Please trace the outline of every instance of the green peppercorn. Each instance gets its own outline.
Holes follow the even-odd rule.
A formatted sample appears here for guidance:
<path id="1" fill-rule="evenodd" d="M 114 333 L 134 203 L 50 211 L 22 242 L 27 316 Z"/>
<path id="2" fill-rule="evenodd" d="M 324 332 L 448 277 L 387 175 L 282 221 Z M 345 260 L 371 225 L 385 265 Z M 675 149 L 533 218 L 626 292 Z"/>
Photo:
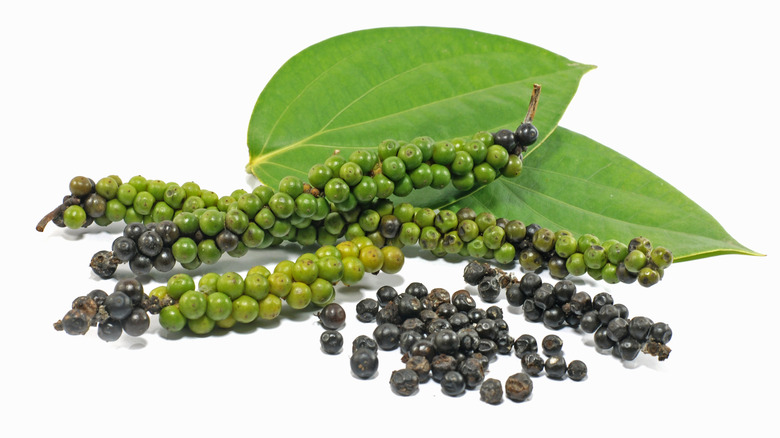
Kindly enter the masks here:
<path id="1" fill-rule="evenodd" d="M 577 240 L 574 236 L 570 235 L 561 235 L 556 238 L 555 247 L 555 253 L 559 256 L 563 258 L 567 258 L 576 252 L 578 248 L 577 245 Z"/>
<path id="2" fill-rule="evenodd" d="M 488 249 L 495 250 L 499 248 L 504 244 L 505 240 L 505 233 L 504 229 L 497 225 L 490 225 L 484 230 L 482 234 L 483 240 L 485 245 Z"/>
<path id="3" fill-rule="evenodd" d="M 180 274 L 175 274 L 168 279 L 166 286 L 167 292 L 170 297 L 177 300 L 181 297 L 183 293 L 191 290 L 195 290 L 195 284 L 193 278 L 187 274 L 179 273 Z"/>
<path id="4" fill-rule="evenodd" d="M 207 295 L 207 300 L 206 315 L 211 319 L 215 321 L 219 321 L 231 316 L 233 309 L 233 305 L 232 301 L 228 295 L 220 292 L 215 292 Z"/>
<path id="5" fill-rule="evenodd" d="M 660 279 L 659 272 L 654 269 L 650 267 L 644 267 L 638 272 L 637 279 L 640 284 L 645 287 L 649 287 L 658 283 Z"/>
<path id="6" fill-rule="evenodd" d="M 312 297 L 312 291 L 307 283 L 299 282 L 293 282 L 291 288 L 290 292 L 285 299 L 288 305 L 292 308 L 298 310 L 304 309 L 311 303 Z"/>
<path id="7" fill-rule="evenodd" d="M 606 282 L 610 284 L 616 284 L 620 282 L 617 276 L 617 266 L 611 263 L 606 263 L 601 270 L 601 278 Z"/>
<path id="8" fill-rule="evenodd" d="M 595 236 L 591 234 L 583 234 L 578 240 L 578 252 L 583 253 L 592 245 L 598 245 L 602 242 Z"/>
<path id="9" fill-rule="evenodd" d="M 162 308 L 159 314 L 159 323 L 164 329 L 170 332 L 177 332 L 182 330 L 187 324 L 187 320 L 181 313 L 178 306 L 170 305 Z"/>
<path id="10" fill-rule="evenodd" d="M 460 237 L 459 238 L 458 232 L 453 230 L 446 233 L 442 236 L 442 247 L 446 252 L 451 254 L 458 253 L 463 248 L 464 244 Z"/>
<path id="11" fill-rule="evenodd" d="M 485 246 L 484 241 L 482 236 L 479 236 L 467 243 L 467 249 L 468 253 L 471 257 L 478 258 L 487 258 L 488 248 Z"/>
<path id="12" fill-rule="evenodd" d="M 446 233 L 457 228 L 458 222 L 457 215 L 453 211 L 445 209 L 441 209 L 436 215 L 434 221 L 434 225 L 438 231 L 442 233 Z"/>
<path id="13" fill-rule="evenodd" d="M 479 227 L 474 220 L 464 219 L 459 222 L 457 230 L 459 236 L 463 242 L 467 243 L 473 240 L 480 235 Z"/>
<path id="14" fill-rule="evenodd" d="M 583 254 L 584 261 L 587 267 L 591 269 L 601 270 L 607 262 L 607 257 L 606 252 L 602 246 L 598 245 L 591 245 Z"/>
<path id="15" fill-rule="evenodd" d="M 540 228 L 534 233 L 532 242 L 534 247 L 539 251 L 543 253 L 547 253 L 552 251 L 555 247 L 556 241 L 555 233 L 551 230 L 547 228 Z"/>
<path id="16" fill-rule="evenodd" d="M 414 221 L 421 229 L 425 227 L 433 226 L 435 219 L 436 215 L 435 211 L 429 208 L 422 208 L 414 213 L 413 217 Z M 401 221 L 405 223 L 410 221 Z"/>
<path id="17" fill-rule="evenodd" d="M 342 278 L 342 282 L 346 285 L 352 285 L 360 281 L 363 277 L 366 271 L 364 265 L 358 257 L 354 256 L 346 256 L 342 258 L 342 263 L 344 267 L 344 272 Z"/>
<path id="18" fill-rule="evenodd" d="M 611 245 L 607 251 L 607 254 L 609 262 L 616 265 L 622 262 L 626 257 L 629 251 L 627 246 L 621 242 L 616 242 Z"/>
<path id="19" fill-rule="evenodd" d="M 580 276 L 584 275 L 587 271 L 587 267 L 585 263 L 584 258 L 582 253 L 574 253 L 567 258 L 566 264 L 566 268 L 569 273 L 574 276 Z"/>
<path id="20" fill-rule="evenodd" d="M 498 263 L 505 264 L 509 264 L 515 259 L 516 251 L 515 246 L 508 242 L 505 242 L 498 248 L 494 250 L 493 256 Z"/>
<path id="21" fill-rule="evenodd" d="M 647 261 L 647 257 L 644 251 L 639 249 L 636 249 L 629 252 L 623 262 L 627 271 L 635 274 L 645 267 Z"/>
<path id="22" fill-rule="evenodd" d="M 662 269 L 668 268 L 673 262 L 673 256 L 671 252 L 664 247 L 659 246 L 653 249 L 650 254 L 650 259 L 655 266 Z"/>
<path id="23" fill-rule="evenodd" d="M 399 272 L 404 265 L 405 257 L 402 251 L 396 246 L 386 246 L 381 249 L 383 257 L 382 272 L 389 274 L 394 274 Z"/>

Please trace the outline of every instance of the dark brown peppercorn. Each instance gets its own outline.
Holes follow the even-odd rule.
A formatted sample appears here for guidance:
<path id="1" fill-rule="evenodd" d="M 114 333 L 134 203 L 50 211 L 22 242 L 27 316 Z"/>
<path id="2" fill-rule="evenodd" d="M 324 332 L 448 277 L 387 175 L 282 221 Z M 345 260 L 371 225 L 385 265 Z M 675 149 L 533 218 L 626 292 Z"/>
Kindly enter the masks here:
<path id="1" fill-rule="evenodd" d="M 412 370 L 416 372 L 420 383 L 424 383 L 431 379 L 431 367 L 430 363 L 426 357 L 420 356 L 411 356 L 406 363 L 406 368 Z"/>
<path id="2" fill-rule="evenodd" d="M 503 388 L 501 383 L 498 379 L 490 378 L 485 380 L 482 384 L 480 388 L 480 396 L 481 400 L 489 404 L 495 405 L 501 403 L 503 396 Z"/>
<path id="3" fill-rule="evenodd" d="M 517 402 L 521 402 L 527 400 L 530 396 L 533 390 L 533 383 L 530 377 L 524 373 L 516 373 L 507 378 L 505 386 L 507 399 Z"/>
<path id="4" fill-rule="evenodd" d="M 469 389 L 474 389 L 482 383 L 484 379 L 484 371 L 480 362 L 477 358 L 470 357 L 461 362 L 458 367 L 458 371 L 462 374 L 466 383 L 466 387 Z"/>
<path id="5" fill-rule="evenodd" d="M 442 354 L 437 354 L 430 363 L 433 381 L 440 382 L 445 374 L 450 371 L 454 371 L 457 370 L 457 359 L 453 356 Z"/>
<path id="6" fill-rule="evenodd" d="M 404 396 L 409 396 L 417 392 L 419 385 L 419 378 L 416 372 L 407 368 L 393 371 L 390 379 L 390 383 L 395 393 Z"/>

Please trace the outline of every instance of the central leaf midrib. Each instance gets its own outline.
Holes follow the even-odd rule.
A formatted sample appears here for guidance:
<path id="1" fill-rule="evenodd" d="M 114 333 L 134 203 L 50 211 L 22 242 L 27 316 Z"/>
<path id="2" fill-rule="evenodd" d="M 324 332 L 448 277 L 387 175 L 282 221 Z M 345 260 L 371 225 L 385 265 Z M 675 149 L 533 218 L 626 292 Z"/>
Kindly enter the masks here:
<path id="1" fill-rule="evenodd" d="M 521 80 L 506 82 L 473 90 L 453 96 L 428 102 L 414 107 L 399 111 L 376 118 L 363 121 L 330 129 L 324 129 L 324 127 L 309 136 L 288 145 L 280 147 L 269 153 L 256 156 L 252 161 L 251 166 L 262 163 L 275 156 L 302 146 L 308 145 L 308 142 L 318 137 L 329 133 L 352 128 L 385 119 L 393 117 L 406 113 L 420 110 L 422 108 L 442 103 L 451 100 L 483 92 L 492 89 L 529 81 L 538 82 L 538 79 L 568 71 L 566 70 L 555 70 L 544 74 L 526 77 Z M 359 97 L 349 104 L 352 105 L 369 94 L 370 91 L 376 88 L 376 86 Z M 545 140 L 549 134 L 542 139 Z"/>

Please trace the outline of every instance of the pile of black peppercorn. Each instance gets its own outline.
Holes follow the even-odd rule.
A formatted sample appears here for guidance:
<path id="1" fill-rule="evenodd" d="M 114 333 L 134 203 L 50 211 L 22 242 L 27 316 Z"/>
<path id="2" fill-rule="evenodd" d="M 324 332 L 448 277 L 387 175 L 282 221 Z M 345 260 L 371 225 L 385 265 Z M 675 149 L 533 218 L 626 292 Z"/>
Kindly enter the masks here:
<path id="1" fill-rule="evenodd" d="M 476 286 L 480 293 L 484 289 L 490 291 L 489 296 L 498 295 L 494 290 L 497 283 L 505 289 L 506 298 L 510 306 L 521 307 L 526 320 L 533 322 L 542 322 L 548 329 L 557 330 L 567 326 L 593 334 L 596 347 L 605 351 L 611 351 L 613 355 L 627 361 L 634 360 L 640 352 L 655 356 L 661 361 L 667 359 L 671 350 L 666 344 L 671 340 L 672 331 L 668 324 L 661 322 L 653 322 L 650 318 L 643 316 L 629 317 L 629 309 L 624 305 L 616 302 L 608 292 L 601 292 L 592 297 L 589 293 L 577 290 L 574 283 L 565 279 L 553 284 L 543 282 L 540 276 L 533 272 L 527 272 L 519 280 L 485 263 L 470 261 L 464 269 L 464 279 L 469 285 Z"/>
<path id="2" fill-rule="evenodd" d="M 502 356 L 509 356 L 515 348 L 525 348 L 514 353 L 520 358 L 523 352 L 536 352 L 536 341 L 531 337 L 533 345 L 526 345 L 529 335 L 523 335 L 519 344 L 509 333 L 508 325 L 499 306 L 492 305 L 484 309 L 479 307 L 469 291 L 463 289 L 450 294 L 446 289 L 436 288 L 429 290 L 423 283 L 413 282 L 401 293 L 391 286 L 381 286 L 374 297 L 364 298 L 356 304 L 357 319 L 362 322 L 377 324 L 370 336 L 362 335 L 355 339 L 352 346 L 351 367 L 356 378 L 371 378 L 378 369 L 378 351 L 400 350 L 405 367 L 392 372 L 390 380 L 391 389 L 397 394 L 407 396 L 416 393 L 420 384 L 431 381 L 438 382 L 444 395 L 457 396 L 471 390 L 479 390 L 481 400 L 491 404 L 500 403 L 504 397 L 517 402 L 527 400 L 533 389 L 531 375 L 524 371 L 511 375 L 503 385 L 499 380 L 485 377 L 491 362 Z M 578 377 L 573 380 L 581 380 L 585 375 L 581 371 Z"/>

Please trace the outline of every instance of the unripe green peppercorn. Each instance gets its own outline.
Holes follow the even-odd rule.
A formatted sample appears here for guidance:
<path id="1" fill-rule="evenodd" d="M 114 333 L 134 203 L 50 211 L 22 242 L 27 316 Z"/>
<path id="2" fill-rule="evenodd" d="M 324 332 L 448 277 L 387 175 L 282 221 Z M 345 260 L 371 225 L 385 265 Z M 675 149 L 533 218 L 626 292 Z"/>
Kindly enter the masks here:
<path id="1" fill-rule="evenodd" d="M 516 251 L 515 246 L 508 242 L 504 242 L 498 249 L 494 250 L 493 256 L 498 263 L 505 264 L 511 263 L 515 259 Z"/>
<path id="2" fill-rule="evenodd" d="M 616 242 L 611 245 L 607 251 L 607 255 L 609 262 L 615 265 L 620 264 L 624 260 L 628 253 L 628 247 L 624 244 L 620 242 Z"/>
<path id="3" fill-rule="evenodd" d="M 625 268 L 630 272 L 635 274 L 639 272 L 646 264 L 647 258 L 643 250 L 636 249 L 629 252 L 624 261 Z"/>
<path id="4" fill-rule="evenodd" d="M 479 227 L 475 221 L 466 219 L 459 222 L 457 230 L 459 236 L 463 242 L 467 243 L 473 240 L 480 235 Z"/>
<path id="5" fill-rule="evenodd" d="M 532 242 L 534 247 L 540 252 L 547 253 L 551 251 L 555 248 L 556 240 L 555 233 L 551 230 L 547 228 L 541 228 L 534 233 Z"/>
<path id="6" fill-rule="evenodd" d="M 595 245 L 599 245 L 600 241 L 597 237 L 591 234 L 583 234 L 578 240 L 578 251 L 583 254 L 590 246 Z"/>
<path id="7" fill-rule="evenodd" d="M 669 267 L 673 262 L 673 256 L 671 252 L 664 247 L 659 246 L 653 249 L 650 254 L 650 258 L 653 264 L 659 268 L 664 269 Z"/>
<path id="8" fill-rule="evenodd" d="M 497 225 L 491 225 L 484 230 L 482 234 L 483 240 L 485 245 L 488 249 L 495 250 L 499 248 L 504 244 L 505 240 L 505 233 L 504 229 Z"/>
<path id="9" fill-rule="evenodd" d="M 590 269 L 595 269 L 600 270 L 607 262 L 607 256 L 604 248 L 599 245 L 591 245 L 583 254 L 584 259 L 586 266 Z"/>
<path id="10" fill-rule="evenodd" d="M 584 275 L 587 271 L 587 267 L 585 263 L 584 258 L 582 253 L 575 253 L 568 257 L 566 264 L 566 268 L 569 273 L 574 276 L 580 276 Z"/>
<path id="11" fill-rule="evenodd" d="M 421 233 L 420 227 L 414 222 L 408 222 L 401 225 L 401 228 L 398 236 L 402 244 L 410 246 L 417 244 Z"/>

